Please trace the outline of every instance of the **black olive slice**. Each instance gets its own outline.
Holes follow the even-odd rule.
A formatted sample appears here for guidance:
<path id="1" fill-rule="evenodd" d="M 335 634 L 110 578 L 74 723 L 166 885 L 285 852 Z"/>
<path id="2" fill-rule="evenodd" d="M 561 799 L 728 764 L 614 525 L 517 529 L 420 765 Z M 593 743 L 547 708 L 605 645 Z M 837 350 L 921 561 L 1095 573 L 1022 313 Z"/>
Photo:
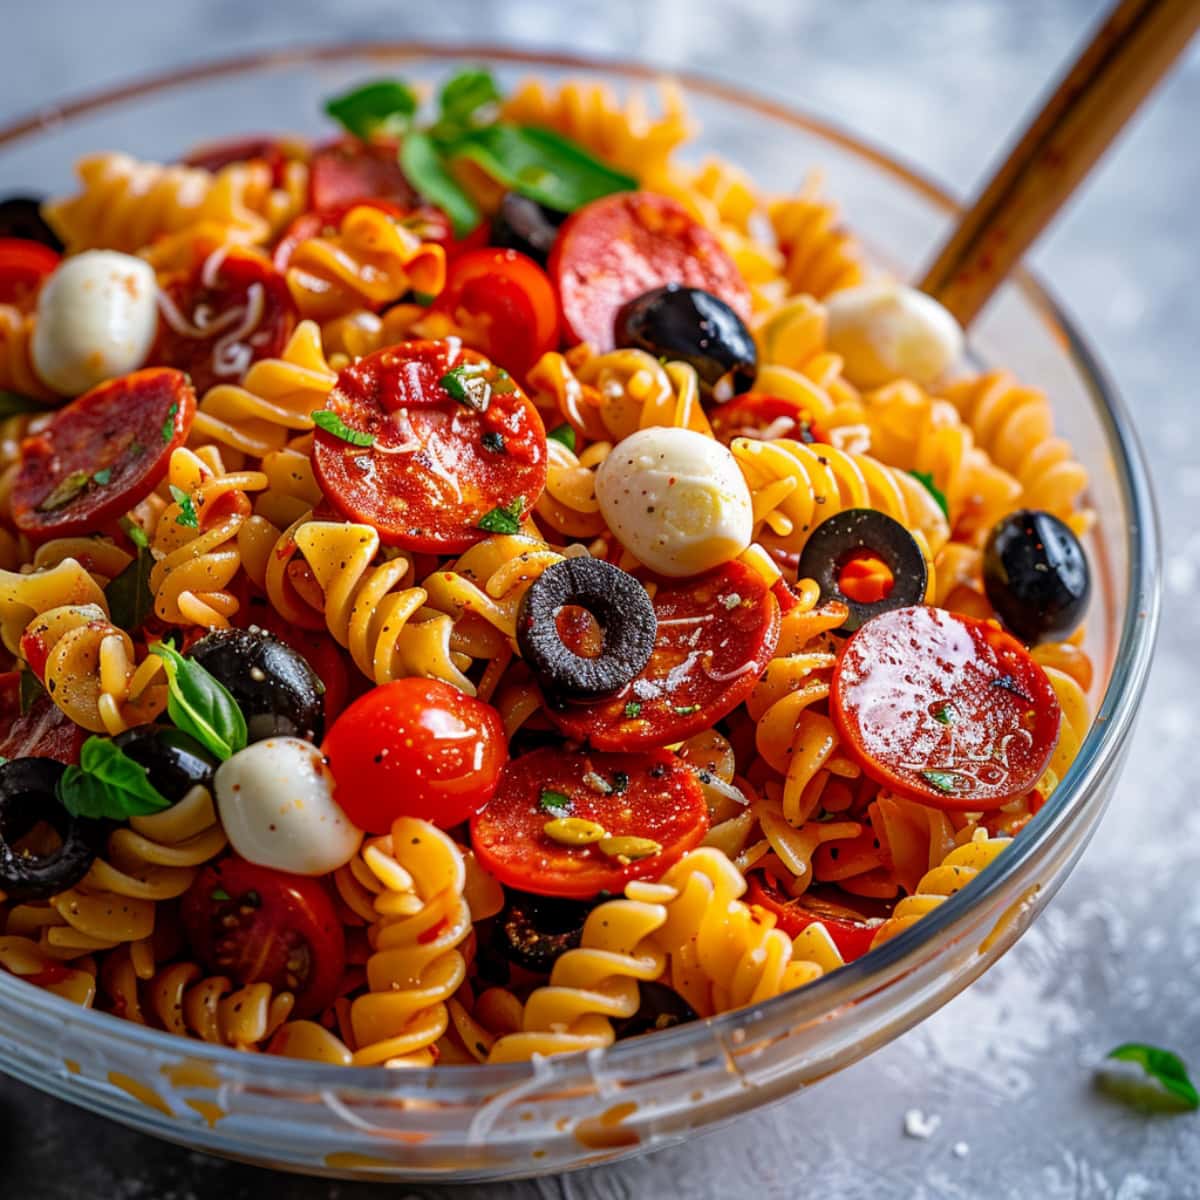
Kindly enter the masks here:
<path id="1" fill-rule="evenodd" d="M 874 616 L 893 610 L 923 603 L 928 581 L 927 566 L 919 545 L 904 526 L 884 513 L 873 509 L 859 508 L 845 510 L 822 522 L 810 536 L 801 554 L 797 569 L 798 579 L 811 578 L 819 584 L 822 602 L 838 600 L 849 607 L 849 617 L 834 633 L 843 636 L 853 633 Z M 889 595 L 877 601 L 868 603 L 857 601 L 845 594 L 840 587 L 840 573 L 854 557 L 865 554 L 878 558 L 892 574 L 893 584 Z"/>
<path id="2" fill-rule="evenodd" d="M 752 388 L 757 371 L 757 348 L 749 331 L 735 311 L 721 299 L 701 289 L 671 284 L 651 290 L 625 304 L 615 316 L 615 345 L 641 349 L 657 357 L 686 362 L 696 370 L 703 389 L 721 403 Z"/>
<path id="3" fill-rule="evenodd" d="M 507 902 L 496 923 L 497 948 L 506 959 L 530 971 L 548 975 L 557 958 L 568 950 L 579 946 L 583 927 L 589 913 L 596 905 L 591 902 L 539 896 L 507 889 Z"/>
<path id="4" fill-rule="evenodd" d="M 183 731 L 169 726 L 144 725 L 129 729 L 116 736 L 113 741 L 125 754 L 144 768 L 152 785 L 166 798 L 172 801 L 180 800 L 197 784 L 211 789 L 212 775 L 219 761 L 202 745 Z"/>
<path id="5" fill-rule="evenodd" d="M 41 215 L 41 202 L 38 198 L 26 196 L 11 196 L 0 201 L 0 237 L 9 237 L 38 242 L 60 253 L 65 249 L 62 242 Z"/>
<path id="6" fill-rule="evenodd" d="M 198 662 L 226 687 L 246 717 L 249 741 L 253 742 L 276 736 L 293 736 L 319 742 L 324 730 L 323 700 L 324 685 L 303 656 L 269 634 L 255 629 L 228 628 L 211 631 L 188 651 L 188 657 Z"/>
<path id="7" fill-rule="evenodd" d="M 1018 510 L 999 520 L 988 536 L 983 558 L 983 581 L 988 599 L 1005 626 L 1029 645 L 1067 637 L 1085 616 L 1091 592 L 1090 570 L 1084 551 L 1070 527 L 1048 512 L 1037 510 Z"/>
<path id="8" fill-rule="evenodd" d="M 651 600 L 642 584 L 632 576 L 606 561 L 588 557 L 566 558 L 548 568 L 530 585 L 523 598 L 517 620 L 517 647 L 552 700 L 591 700 L 614 694 L 636 677 L 648 662 L 655 643 L 657 621 Z M 592 658 L 577 654 L 564 643 L 556 618 L 563 606 L 578 606 L 592 615 L 603 633 L 600 655 Z"/>
<path id="9" fill-rule="evenodd" d="M 617 1039 L 625 1039 L 669 1028 L 696 1020 L 698 1014 L 671 988 L 661 983 L 644 981 L 639 984 L 640 1002 L 638 1010 L 631 1016 L 614 1022 L 614 1031 Z"/>
<path id="10" fill-rule="evenodd" d="M 0 891 L 17 901 L 46 899 L 75 885 L 86 876 L 103 842 L 106 827 L 103 822 L 71 815 L 58 800 L 56 787 L 66 768 L 56 760 L 40 757 L 12 759 L 0 765 Z M 40 820 L 49 823 L 61 838 L 61 845 L 50 854 L 39 856 L 14 847 Z"/>
<path id="11" fill-rule="evenodd" d="M 559 230 L 567 214 L 550 209 L 529 198 L 514 192 L 509 192 L 504 195 L 492 223 L 491 243 L 495 246 L 519 251 L 544 266 Z"/>

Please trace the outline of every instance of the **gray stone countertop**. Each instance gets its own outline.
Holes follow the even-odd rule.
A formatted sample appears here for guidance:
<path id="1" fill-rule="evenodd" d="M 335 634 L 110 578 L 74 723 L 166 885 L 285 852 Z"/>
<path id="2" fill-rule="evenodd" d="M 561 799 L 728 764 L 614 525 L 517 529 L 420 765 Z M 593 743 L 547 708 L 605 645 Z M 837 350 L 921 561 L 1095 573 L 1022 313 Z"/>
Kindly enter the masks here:
<path id="1" fill-rule="evenodd" d="M 455 1189 L 356 1186 L 281 1176 L 191 1153 L 128 1131 L 0 1077 L 0 1196 L 14 1200 L 247 1200 L 265 1195 L 353 1200 L 373 1194 L 451 1199 L 550 1197 L 837 1197 L 843 1200 L 1173 1200 L 1200 1195 L 1200 1115 L 1148 1118 L 1119 1107 L 1091 1087 L 1092 1067 L 1110 1047 L 1134 1038 L 1173 1046 L 1200 1068 L 1200 813 L 1194 773 L 1200 714 L 1193 688 L 1200 649 L 1200 483 L 1197 379 L 1200 375 L 1200 51 L 1196 46 L 1040 245 L 1034 262 L 1084 328 L 1133 409 L 1152 465 L 1165 525 L 1165 615 L 1158 657 L 1134 747 L 1114 805 L 1082 863 L 1043 917 L 995 969 L 923 1025 L 821 1087 L 658 1155 L 580 1174 L 521 1184 Z M 231 53 L 302 42 L 369 38 L 484 39 L 641 57 L 709 72 L 835 117 L 965 194 L 1103 8 L 1096 0 L 647 0 L 637 4 L 592 0 L 442 0 L 430 6 L 379 0 L 181 0 L 39 0 L 0 3 L 0 119 L 127 76 Z M 905 1115 L 914 1109 L 933 1127 L 926 1139 L 905 1135 Z"/>

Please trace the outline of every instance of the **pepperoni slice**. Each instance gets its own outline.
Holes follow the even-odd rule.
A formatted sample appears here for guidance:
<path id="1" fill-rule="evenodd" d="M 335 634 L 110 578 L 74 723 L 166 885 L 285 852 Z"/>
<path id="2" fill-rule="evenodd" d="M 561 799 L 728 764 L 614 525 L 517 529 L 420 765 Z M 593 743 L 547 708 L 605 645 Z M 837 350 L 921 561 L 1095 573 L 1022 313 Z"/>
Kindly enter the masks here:
<path id="1" fill-rule="evenodd" d="M 181 371 L 160 367 L 144 369 L 100 385 L 59 410 L 43 431 L 26 439 L 21 446 L 21 463 L 10 497 L 14 524 L 38 540 L 70 534 L 93 533 L 143 500 L 166 474 L 170 453 L 185 442 L 196 409 L 195 393 Z"/>
<path id="2" fill-rule="evenodd" d="M 691 771 L 673 755 L 662 750 L 641 754 L 569 753 L 548 747 L 507 763 L 495 796 L 470 822 L 471 845 L 482 866 L 503 883 L 534 894 L 582 899 L 591 898 L 603 891 L 619 894 L 631 879 L 655 878 L 702 839 L 708 828 L 707 807 L 700 787 Z M 546 823 L 561 817 L 594 823 L 611 837 L 645 839 L 658 845 L 635 848 L 647 856 L 621 855 L 621 844 L 566 845 L 545 833 Z"/>
<path id="3" fill-rule="evenodd" d="M 735 560 L 702 577 L 660 585 L 653 600 L 658 626 L 654 651 L 642 673 L 613 698 L 546 711 L 555 724 L 569 736 L 603 750 L 632 750 L 674 743 L 711 727 L 747 697 L 775 651 L 780 627 L 779 603 L 756 571 Z"/>
<path id="4" fill-rule="evenodd" d="M 40 692 L 24 714 L 21 710 L 20 689 L 20 672 L 12 671 L 0 676 L 0 757 L 7 759 L 26 757 L 48 757 L 69 765 L 78 763 L 80 751 L 88 732 L 75 724 L 50 699 L 44 692 Z"/>
<path id="5" fill-rule="evenodd" d="M 238 381 L 255 360 L 280 356 L 296 324 L 296 312 L 285 279 L 261 254 L 243 249 L 222 247 L 202 259 L 190 272 L 180 272 L 162 281 L 163 299 L 158 336 L 148 359 L 188 371 L 199 395 L 217 383 Z"/>
<path id="6" fill-rule="evenodd" d="M 794 900 L 786 896 L 772 878 L 755 871 L 749 877 L 748 903 L 764 908 L 775 915 L 778 928 L 793 938 L 814 923 L 822 924 L 844 960 L 850 962 L 866 954 L 882 922 L 882 917 L 871 918 L 855 913 L 841 905 L 819 899 L 810 892 Z"/>
<path id="7" fill-rule="evenodd" d="M 544 488 L 547 470 L 546 438 L 542 421 L 531 403 L 506 374 L 454 339 L 405 343 L 376 352 L 342 371 L 326 405 L 351 430 L 374 436 L 371 447 L 356 446 L 333 433 L 316 430 L 312 460 L 317 480 L 333 506 L 347 519 L 372 525 L 386 544 L 439 553 L 460 552 L 489 534 L 526 516 Z M 474 388 L 481 379 L 488 384 L 486 407 L 456 399 L 443 382 L 454 371 L 453 382 L 464 379 Z"/>
<path id="8" fill-rule="evenodd" d="M 614 348 L 614 317 L 623 304 L 654 288 L 675 282 L 704 289 L 728 303 L 745 321 L 750 317 L 750 291 L 729 255 L 713 234 L 695 221 L 677 201 L 648 192 L 616 193 L 583 206 L 564 223 L 550 256 L 548 271 L 558 291 L 564 328 L 572 342 L 588 342 L 601 353 Z"/>
<path id="9" fill-rule="evenodd" d="M 792 400 L 763 393 L 748 393 L 711 410 L 709 414 L 714 436 L 726 446 L 736 437 L 747 437 L 760 440 L 764 439 L 785 438 L 808 444 L 815 442 L 828 442 L 828 438 L 813 420 L 811 415 L 803 406 Z"/>
<path id="10" fill-rule="evenodd" d="M 366 143 L 354 138 L 345 138 L 318 149 L 310 161 L 310 207 L 317 210 L 347 208 L 357 201 L 376 199 L 392 202 L 407 209 L 416 204 L 418 198 L 399 164 L 397 143 L 393 142 Z"/>
<path id="11" fill-rule="evenodd" d="M 922 803 L 948 810 L 995 809 L 1032 789 L 1044 773 L 1057 741 L 1061 716 L 1058 700 L 1046 675 L 1018 641 L 991 623 L 923 605 L 887 612 L 867 622 L 847 640 L 834 673 L 830 706 L 840 735 L 871 778 Z"/>

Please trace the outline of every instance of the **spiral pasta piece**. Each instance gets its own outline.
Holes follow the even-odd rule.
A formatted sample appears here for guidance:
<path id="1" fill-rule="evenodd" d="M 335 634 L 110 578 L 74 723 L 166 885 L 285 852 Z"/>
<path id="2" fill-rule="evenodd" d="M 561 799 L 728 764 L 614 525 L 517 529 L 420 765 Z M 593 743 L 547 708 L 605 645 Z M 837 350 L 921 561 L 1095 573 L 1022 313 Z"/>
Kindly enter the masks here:
<path id="1" fill-rule="evenodd" d="M 836 206 L 822 196 L 820 178 L 813 176 L 796 196 L 776 199 L 768 207 L 770 222 L 784 257 L 783 273 L 792 292 L 800 292 L 821 299 L 836 291 L 855 286 L 866 279 L 865 255 L 858 241 L 842 224 Z"/>
<path id="2" fill-rule="evenodd" d="M 82 1007 L 91 1007 L 96 993 L 95 973 L 78 966 L 66 967 L 44 953 L 35 940 L 23 936 L 0 934 L 0 968 L 32 985 L 40 987 Z"/>

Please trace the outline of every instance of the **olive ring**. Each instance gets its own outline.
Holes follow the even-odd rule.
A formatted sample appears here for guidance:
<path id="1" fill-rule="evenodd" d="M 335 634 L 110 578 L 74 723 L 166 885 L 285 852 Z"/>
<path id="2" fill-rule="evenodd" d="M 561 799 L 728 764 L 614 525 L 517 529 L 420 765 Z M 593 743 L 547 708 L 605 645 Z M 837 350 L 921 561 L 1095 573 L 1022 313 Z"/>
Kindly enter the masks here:
<path id="1" fill-rule="evenodd" d="M 920 546 L 904 526 L 884 513 L 873 509 L 855 508 L 842 511 L 820 524 L 805 544 L 798 563 L 798 578 L 812 578 L 819 585 L 822 602 L 839 601 L 848 605 L 848 619 L 832 632 L 843 636 L 851 634 L 872 618 L 885 612 L 922 603 L 927 589 L 928 568 Z M 840 585 L 840 573 L 851 560 L 860 554 L 869 554 L 879 559 L 891 573 L 894 584 L 888 596 L 872 602 L 857 601 L 844 593 Z"/>
<path id="2" fill-rule="evenodd" d="M 552 699 L 584 701 L 612 695 L 628 684 L 646 666 L 654 647 L 658 620 L 643 584 L 611 563 L 589 557 L 566 558 L 546 569 L 528 588 L 521 603 L 517 624 L 517 642 L 521 653 Z M 556 622 L 559 611 L 570 604 L 588 610 L 601 628 L 603 639 L 601 652 L 595 659 L 579 655 L 564 644 Z"/>

